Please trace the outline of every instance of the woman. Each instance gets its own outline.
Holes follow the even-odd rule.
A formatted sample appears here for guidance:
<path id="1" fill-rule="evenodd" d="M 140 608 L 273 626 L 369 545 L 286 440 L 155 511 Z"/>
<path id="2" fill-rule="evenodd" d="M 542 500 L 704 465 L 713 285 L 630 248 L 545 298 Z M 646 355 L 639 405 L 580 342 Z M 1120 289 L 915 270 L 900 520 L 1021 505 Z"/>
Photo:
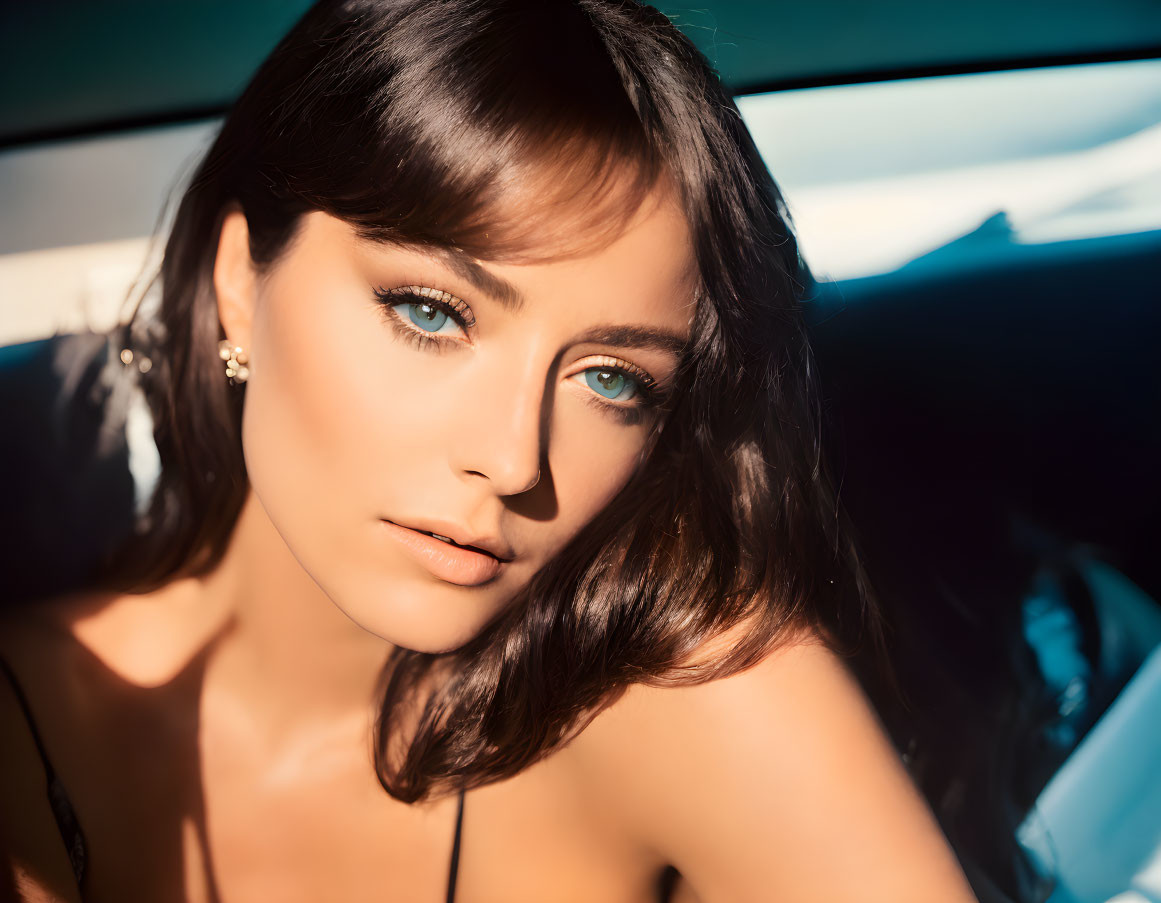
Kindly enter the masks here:
<path id="1" fill-rule="evenodd" d="M 25 900 L 422 900 L 694 900 L 973 901 L 966 879 L 844 660 L 875 658 L 880 622 L 819 456 L 819 403 L 798 301 L 809 283 L 784 206 L 730 100 L 693 46 L 656 10 L 625 0 L 349 0 L 318 3 L 272 53 L 237 103 L 182 199 L 165 253 L 157 318 L 139 309 L 127 331 L 125 360 L 145 354 L 153 365 L 143 377 L 163 466 L 147 517 L 86 593 L 45 601 L 5 625 L 3 836 L 13 888 Z"/>

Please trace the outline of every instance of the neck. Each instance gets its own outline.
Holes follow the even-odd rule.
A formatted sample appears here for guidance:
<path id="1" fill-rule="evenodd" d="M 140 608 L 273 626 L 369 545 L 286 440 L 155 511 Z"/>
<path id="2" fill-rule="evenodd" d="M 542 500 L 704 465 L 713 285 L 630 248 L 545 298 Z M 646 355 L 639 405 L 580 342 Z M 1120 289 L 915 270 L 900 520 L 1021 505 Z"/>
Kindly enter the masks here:
<path id="1" fill-rule="evenodd" d="M 317 730 L 317 725 L 354 722 L 365 724 L 372 711 L 377 681 L 392 645 L 349 619 L 329 598 L 295 558 L 254 493 L 250 489 L 222 561 L 213 572 L 200 580 L 206 595 L 223 602 L 229 614 L 228 625 L 216 647 L 213 666 L 224 685 L 243 699 L 248 710 L 261 712 L 265 728 L 271 736 L 286 736 L 302 729 Z"/>

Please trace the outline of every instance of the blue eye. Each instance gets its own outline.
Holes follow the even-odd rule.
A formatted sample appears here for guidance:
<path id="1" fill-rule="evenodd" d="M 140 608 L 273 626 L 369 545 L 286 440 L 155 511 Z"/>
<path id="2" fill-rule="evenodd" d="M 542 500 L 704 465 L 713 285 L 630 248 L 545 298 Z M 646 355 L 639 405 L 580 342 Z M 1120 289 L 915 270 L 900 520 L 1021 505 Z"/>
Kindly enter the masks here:
<path id="1" fill-rule="evenodd" d="M 625 401 L 635 396 L 639 387 L 638 382 L 620 370 L 611 368 L 591 368 L 585 371 L 586 383 L 605 398 L 614 399 Z"/>
<path id="2" fill-rule="evenodd" d="M 425 331 L 438 334 L 448 322 L 452 322 L 458 330 L 458 324 L 455 324 L 446 308 L 429 300 L 404 301 L 392 306 L 401 316 L 406 315 L 409 320 L 417 326 Z"/>
<path id="3" fill-rule="evenodd" d="M 458 330 L 466 339 L 468 330 L 476 324 L 469 307 L 462 301 L 449 293 L 421 286 L 404 286 L 390 290 L 375 289 L 374 294 L 385 311 L 391 311 L 386 317 L 393 329 L 404 339 L 421 348 L 429 347 L 438 352 L 451 344 L 446 340 Z M 450 323 L 453 328 L 444 330 Z"/>
<path id="4" fill-rule="evenodd" d="M 467 338 L 467 331 L 475 327 L 475 319 L 467 305 L 449 293 L 420 286 L 404 286 L 393 289 L 374 289 L 374 294 L 386 312 L 389 324 L 401 338 L 419 348 L 439 352 L 471 343 L 451 338 L 458 329 Z M 584 382 L 593 393 L 586 398 L 596 408 L 628 425 L 640 423 L 648 410 L 662 407 L 668 403 L 668 391 L 658 388 L 649 376 L 636 374 L 632 365 L 606 365 L 590 367 L 569 378 L 584 377 Z"/>
<path id="5" fill-rule="evenodd" d="M 450 318 L 446 313 L 437 309 L 432 305 L 426 303 L 420 304 L 413 302 L 408 302 L 395 307 L 405 307 L 409 309 L 409 317 L 413 323 L 434 332 L 438 332 L 440 327 Z M 421 313 L 419 317 L 415 314 L 418 309 Z M 429 325 L 434 327 L 429 329 Z"/>

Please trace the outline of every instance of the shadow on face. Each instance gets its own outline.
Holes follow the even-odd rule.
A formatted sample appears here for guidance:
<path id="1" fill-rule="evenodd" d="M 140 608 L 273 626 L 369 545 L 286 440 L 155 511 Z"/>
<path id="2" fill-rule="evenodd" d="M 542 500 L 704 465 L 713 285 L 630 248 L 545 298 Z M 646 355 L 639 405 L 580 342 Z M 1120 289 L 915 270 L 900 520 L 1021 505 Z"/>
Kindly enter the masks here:
<path id="1" fill-rule="evenodd" d="M 249 349 L 250 369 L 243 419 L 243 449 L 254 495 L 296 559 L 339 608 L 365 629 L 395 644 L 422 651 L 444 651 L 466 643 L 620 491 L 647 455 L 694 318 L 696 268 L 688 226 L 672 194 L 657 188 L 616 236 L 582 253 L 530 263 L 488 262 L 450 249 L 378 242 L 360 237 L 351 225 L 324 212 L 308 213 L 284 255 L 259 277 L 240 264 L 247 244 L 244 215 L 232 212 L 222 229 L 217 284 L 222 322 L 232 341 Z"/>

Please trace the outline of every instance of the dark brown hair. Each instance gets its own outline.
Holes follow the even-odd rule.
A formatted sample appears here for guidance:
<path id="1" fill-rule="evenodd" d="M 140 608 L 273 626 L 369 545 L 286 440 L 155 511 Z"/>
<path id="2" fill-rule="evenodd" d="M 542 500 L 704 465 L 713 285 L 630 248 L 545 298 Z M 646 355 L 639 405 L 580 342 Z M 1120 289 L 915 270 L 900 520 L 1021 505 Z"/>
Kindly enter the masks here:
<path id="1" fill-rule="evenodd" d="M 689 222 L 701 280 L 692 339 L 679 369 L 674 403 L 656 432 L 649 457 L 620 492 L 476 639 L 441 656 L 398 649 L 384 672 L 375 764 L 385 790 L 407 802 L 508 777 L 557 748 L 630 684 L 700 682 L 745 669 L 800 632 L 813 629 L 841 654 L 881 661 L 881 621 L 821 456 L 819 389 L 800 304 L 811 285 L 784 203 L 729 96 L 704 58 L 662 13 L 631 0 L 328 0 L 313 6 L 266 60 L 230 113 L 181 201 L 163 259 L 161 309 L 155 320 L 137 312 L 127 329 L 155 366 L 144 378 L 163 468 L 148 514 L 102 576 L 105 587 L 140 591 L 214 567 L 224 552 L 248 485 L 239 431 L 244 389 L 227 385 L 215 347 L 222 336 L 210 278 L 224 212 L 238 204 L 249 220 L 252 258 L 261 267 L 277 260 L 306 211 L 324 210 L 380 241 L 456 247 L 482 259 L 517 260 L 573 253 L 597 228 L 622 223 L 652 186 L 668 179 Z"/>

